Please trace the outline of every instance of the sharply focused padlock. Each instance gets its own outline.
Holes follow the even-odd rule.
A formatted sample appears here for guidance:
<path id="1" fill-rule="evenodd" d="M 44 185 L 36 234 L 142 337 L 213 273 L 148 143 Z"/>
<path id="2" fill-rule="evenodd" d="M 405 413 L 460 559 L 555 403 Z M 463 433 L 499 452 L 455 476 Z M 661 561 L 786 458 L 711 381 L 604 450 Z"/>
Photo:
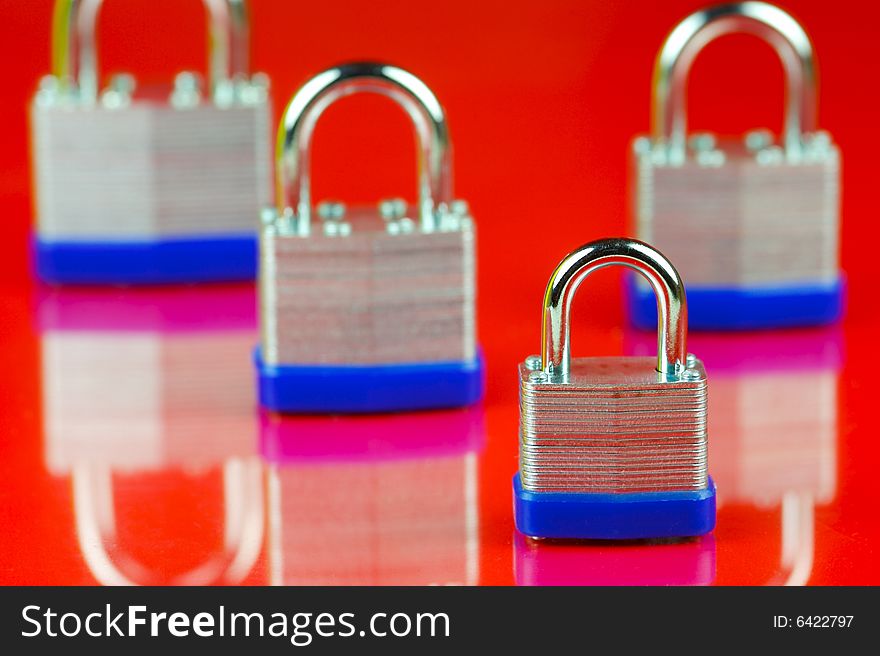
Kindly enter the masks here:
<path id="1" fill-rule="evenodd" d="M 36 200 L 36 267 L 39 277 L 53 283 L 138 284 L 253 279 L 257 268 L 257 212 L 271 199 L 271 115 L 267 80 L 262 74 L 250 75 L 248 67 L 248 22 L 244 0 L 204 0 L 208 16 L 209 90 L 202 94 L 200 75 L 180 72 L 172 88 L 137 89 L 132 75 L 118 75 L 101 91 L 94 36 L 101 0 L 56 0 L 53 33 L 53 74 L 43 80 L 32 106 L 32 142 Z"/>
<path id="2" fill-rule="evenodd" d="M 632 539 L 699 536 L 712 530 L 715 523 L 715 488 L 707 470 L 707 381 L 703 363 L 686 353 L 687 308 L 682 281 L 673 265 L 651 246 L 635 240 L 616 238 L 591 242 L 569 254 L 553 272 L 544 297 L 542 356 L 530 356 L 520 366 L 520 469 L 514 479 L 515 519 L 518 531 L 533 538 Z M 602 357 L 570 358 L 570 308 L 579 284 L 594 271 L 612 265 L 627 266 L 644 276 L 655 291 L 658 315 L 658 357 Z"/>
<path id="3" fill-rule="evenodd" d="M 262 406 L 278 412 L 380 412 L 469 405 L 482 397 L 485 364 L 476 344 L 475 307 L 475 228 L 466 204 L 452 198 L 451 151 L 444 112 L 437 98 L 421 80 L 396 66 L 374 63 L 355 63 L 329 69 L 309 80 L 291 99 L 279 128 L 277 147 L 277 206 L 264 211 L 260 242 L 260 287 L 261 345 L 256 358 Z M 314 126 L 325 109 L 338 99 L 362 91 L 388 96 L 402 107 L 413 121 L 419 144 L 418 204 L 410 207 L 404 200 L 385 200 L 373 208 L 346 208 L 342 203 L 322 203 L 313 209 L 310 192 L 310 150 Z"/>
<path id="4" fill-rule="evenodd" d="M 634 141 L 630 184 L 634 235 L 656 246 L 678 263 L 687 282 L 691 329 L 743 329 L 830 323 L 841 317 L 844 301 L 844 282 L 839 263 L 840 205 L 840 153 L 828 133 L 817 130 L 817 91 L 816 68 L 811 41 L 801 26 L 783 10 L 762 2 L 747 2 L 711 7 L 687 17 L 668 36 L 656 60 L 653 85 L 652 135 L 640 137 Z M 757 35 L 775 48 L 783 64 L 787 80 L 785 119 L 780 144 L 768 130 L 755 130 L 738 139 L 718 138 L 709 133 L 686 135 L 686 85 L 691 64 L 702 48 L 716 37 L 735 32 Z M 628 292 L 633 323 L 648 329 L 656 320 L 653 293 L 643 281 L 632 275 Z"/>

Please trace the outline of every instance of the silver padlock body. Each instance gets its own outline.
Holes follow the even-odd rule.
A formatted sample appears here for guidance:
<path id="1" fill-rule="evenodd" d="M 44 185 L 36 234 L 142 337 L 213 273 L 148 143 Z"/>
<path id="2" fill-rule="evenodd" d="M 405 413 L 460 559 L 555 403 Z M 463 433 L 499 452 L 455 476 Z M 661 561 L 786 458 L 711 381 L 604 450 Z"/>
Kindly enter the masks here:
<path id="1" fill-rule="evenodd" d="M 375 210 L 367 208 L 350 212 L 346 220 L 350 234 L 327 234 L 327 224 L 314 220 L 309 236 L 285 234 L 272 225 L 263 229 L 261 239 L 261 321 L 263 357 L 266 364 L 385 364 L 472 360 L 475 356 L 475 233 L 471 217 L 458 218 L 455 226 L 423 233 L 417 225 L 412 232 L 391 233 Z"/>
<path id="2" fill-rule="evenodd" d="M 475 585 L 476 565 L 471 547 L 477 531 L 475 515 L 476 458 L 475 454 L 378 462 L 305 463 L 277 468 L 271 472 L 270 511 L 277 520 L 270 523 L 276 555 L 272 584 L 284 585 Z"/>
<path id="3" fill-rule="evenodd" d="M 709 154 L 689 151 L 685 163 L 675 165 L 668 163 L 644 137 L 634 144 L 632 160 L 632 209 L 637 237 L 661 250 L 676 266 L 688 286 L 741 288 L 806 283 L 832 282 L 839 277 L 840 185 L 839 151 L 835 145 L 825 142 L 799 161 L 789 161 L 778 148 L 755 153 L 747 150 L 739 140 L 721 140 Z"/>
<path id="4" fill-rule="evenodd" d="M 50 472 L 64 475 L 79 463 L 104 465 L 118 471 L 146 471 L 181 465 L 189 468 L 218 464 L 231 457 L 251 456 L 256 425 L 252 411 L 255 402 L 249 357 L 253 347 L 253 330 L 215 331 L 168 335 L 153 331 L 52 330 L 42 334 L 43 413 L 45 418 L 45 459 Z"/>
<path id="5" fill-rule="evenodd" d="M 119 108 L 66 106 L 62 103 L 35 103 L 32 107 L 33 152 L 36 190 L 37 230 L 41 239 L 66 241 L 149 240 L 168 238 L 252 233 L 256 231 L 255 213 L 271 199 L 270 146 L 270 109 L 268 103 L 221 108 L 207 102 L 181 110 L 162 101 L 135 98 L 129 106 Z"/>
<path id="6" fill-rule="evenodd" d="M 618 493 L 705 489 L 707 485 L 707 387 L 705 369 L 698 360 L 688 367 L 691 378 L 668 377 L 656 371 L 656 359 L 643 357 L 572 358 L 569 379 L 564 382 L 536 382 L 535 372 L 524 363 L 520 365 L 520 475 L 524 489 L 540 492 Z"/>

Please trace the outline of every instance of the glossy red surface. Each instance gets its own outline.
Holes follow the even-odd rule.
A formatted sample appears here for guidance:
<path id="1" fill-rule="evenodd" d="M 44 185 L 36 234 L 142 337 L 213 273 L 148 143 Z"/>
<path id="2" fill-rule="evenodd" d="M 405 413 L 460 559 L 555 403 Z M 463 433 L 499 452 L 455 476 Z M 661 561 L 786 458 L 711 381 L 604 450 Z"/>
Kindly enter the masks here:
<path id="1" fill-rule="evenodd" d="M 254 0 L 254 65 L 273 76 L 277 110 L 303 79 L 332 63 L 354 58 L 387 59 L 411 69 L 431 85 L 447 108 L 455 149 L 457 194 L 469 200 L 479 225 L 479 331 L 490 366 L 486 401 L 477 409 L 390 419 L 266 419 L 255 408 L 249 355 L 256 338 L 250 286 L 121 291 L 38 289 L 31 280 L 27 243 L 31 219 L 26 104 L 48 63 L 50 1 L 0 1 L 0 56 L 6 63 L 0 108 L 0 197 L 5 229 L 0 258 L 0 582 L 10 584 L 177 583 L 427 583 L 880 584 L 877 470 L 880 465 L 876 395 L 880 321 L 874 272 L 876 165 L 880 142 L 874 118 L 880 94 L 859 63 L 876 60 L 880 6 L 836 7 L 817 1 L 785 3 L 813 36 L 822 78 L 820 122 L 839 142 L 844 156 L 843 264 L 851 286 L 847 316 L 841 327 L 743 335 L 691 335 L 689 350 L 704 359 L 710 374 L 710 467 L 719 489 L 718 527 L 711 537 L 687 544 L 573 545 L 529 542 L 514 536 L 509 481 L 516 467 L 517 362 L 539 349 L 541 296 L 551 269 L 564 254 L 584 241 L 625 231 L 627 142 L 647 128 L 652 59 L 669 28 L 703 2 L 445 2 L 321 3 Z M 414 188 L 411 135 L 397 111 L 377 98 L 358 98 L 334 106 L 317 129 L 315 196 L 370 201 Z M 780 126 L 781 69 L 769 48 L 748 37 L 730 37 L 710 46 L 693 69 L 691 103 L 694 128 L 736 133 L 757 125 Z M 101 19 L 103 57 L 108 70 L 128 68 L 153 81 L 204 64 L 199 3 L 167 0 L 108 2 Z M 575 309 L 575 354 L 637 353 L 652 348 L 651 338 L 625 329 L 618 275 L 602 274 L 581 290 Z"/>

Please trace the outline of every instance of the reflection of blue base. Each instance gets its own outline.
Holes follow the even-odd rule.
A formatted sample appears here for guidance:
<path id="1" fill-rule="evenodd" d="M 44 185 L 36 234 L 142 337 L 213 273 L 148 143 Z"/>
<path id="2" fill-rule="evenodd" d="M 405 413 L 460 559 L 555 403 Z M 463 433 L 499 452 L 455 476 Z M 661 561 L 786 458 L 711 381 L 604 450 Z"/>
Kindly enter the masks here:
<path id="1" fill-rule="evenodd" d="M 118 241 L 65 241 L 35 240 L 35 255 L 37 276 L 45 282 L 76 284 L 121 284 L 140 285 L 197 282 L 254 280 L 257 269 L 257 240 L 254 234 L 236 234 L 193 238 L 178 238 L 149 241 L 134 240 Z"/>
<path id="2" fill-rule="evenodd" d="M 696 491 L 680 491 L 613 494 L 589 493 L 531 492 L 522 488 L 520 477 L 518 472 L 513 479 L 515 524 L 520 532 L 530 537 L 568 539 L 612 539 L 617 540 L 698 536 L 709 532 L 715 527 L 715 485 L 710 477 L 707 489 Z"/>
<path id="3" fill-rule="evenodd" d="M 473 404 L 482 398 L 484 389 L 485 363 L 481 352 L 473 361 L 377 365 L 270 365 L 263 363 L 259 348 L 254 356 L 257 369 L 260 405 L 270 410 L 285 413 L 373 413 L 459 407 Z"/>
<path id="4" fill-rule="evenodd" d="M 818 283 L 772 287 L 740 288 L 716 288 L 687 286 L 688 328 L 695 330 L 740 330 L 822 325 L 835 322 L 842 316 L 845 297 L 845 280 L 843 276 L 831 283 Z M 638 284 L 634 277 L 627 276 L 627 292 L 631 321 L 636 327 L 655 330 L 657 326 L 656 298 L 653 291 Z"/>

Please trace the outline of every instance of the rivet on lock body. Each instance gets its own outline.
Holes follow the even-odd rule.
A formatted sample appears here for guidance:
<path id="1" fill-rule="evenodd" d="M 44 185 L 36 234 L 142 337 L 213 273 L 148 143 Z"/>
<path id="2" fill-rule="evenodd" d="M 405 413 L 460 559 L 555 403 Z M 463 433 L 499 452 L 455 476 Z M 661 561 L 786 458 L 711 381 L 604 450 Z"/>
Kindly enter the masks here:
<path id="1" fill-rule="evenodd" d="M 516 529 L 529 537 L 569 539 L 637 539 L 687 537 L 709 533 L 715 525 L 715 488 L 707 470 L 707 379 L 702 362 L 686 352 L 687 308 L 682 281 L 672 264 L 651 246 L 635 240 L 616 238 L 591 242 L 569 254 L 555 269 L 544 294 L 542 355 L 528 357 L 519 367 L 520 389 L 520 468 L 513 481 Z M 658 354 L 656 359 L 643 357 L 602 357 L 570 358 L 570 308 L 577 287 L 590 273 L 613 264 L 628 267 L 645 277 L 655 292 L 658 315 Z"/>
<path id="2" fill-rule="evenodd" d="M 430 89 L 412 74 L 393 66 L 374 63 L 355 63 L 329 69 L 311 79 L 292 97 L 279 128 L 276 154 L 277 206 L 264 211 L 260 243 L 260 292 L 261 344 L 256 356 L 262 406 L 278 412 L 384 412 L 469 405 L 483 397 L 484 363 L 476 344 L 475 295 L 475 228 L 466 203 L 453 200 L 450 146 L 444 110 Z M 323 202 L 313 209 L 310 188 L 310 150 L 314 125 L 327 107 L 340 98 L 359 92 L 377 93 L 395 100 L 413 120 L 419 144 L 419 201 L 413 208 L 401 199 L 384 200 L 375 208 L 348 208 L 340 202 Z"/>
<path id="3" fill-rule="evenodd" d="M 144 284 L 254 279 L 257 267 L 257 224 L 253 215 L 271 199 L 271 112 L 265 75 L 250 75 L 248 63 L 248 19 L 244 0 L 208 0 L 209 88 L 205 98 L 201 76 L 185 72 L 176 77 L 173 90 L 140 89 L 131 75 L 116 75 L 101 91 L 95 40 L 97 17 L 102 0 L 56 0 L 52 43 L 53 74 L 43 79 L 32 106 L 33 162 L 36 193 L 36 270 L 47 282 L 97 284 Z"/>
<path id="4" fill-rule="evenodd" d="M 844 279 L 839 266 L 840 202 L 840 153 L 828 134 L 816 129 L 817 107 L 816 67 L 810 38 L 792 17 L 780 9 L 758 1 L 716 6 L 690 15 L 671 32 L 658 55 L 654 68 L 652 134 L 634 140 L 631 175 L 633 230 L 638 239 L 654 244 L 680 266 L 687 285 L 691 329 L 746 329 L 831 323 L 841 317 L 844 301 Z M 709 133 L 686 136 L 686 82 L 692 61 L 709 41 L 734 31 L 757 35 L 774 47 L 782 61 L 787 78 L 785 121 L 780 145 L 768 130 L 756 130 L 739 139 L 720 139 Z M 657 320 L 652 290 L 634 275 L 629 277 L 628 294 L 632 321 L 640 327 L 651 328 Z"/>

